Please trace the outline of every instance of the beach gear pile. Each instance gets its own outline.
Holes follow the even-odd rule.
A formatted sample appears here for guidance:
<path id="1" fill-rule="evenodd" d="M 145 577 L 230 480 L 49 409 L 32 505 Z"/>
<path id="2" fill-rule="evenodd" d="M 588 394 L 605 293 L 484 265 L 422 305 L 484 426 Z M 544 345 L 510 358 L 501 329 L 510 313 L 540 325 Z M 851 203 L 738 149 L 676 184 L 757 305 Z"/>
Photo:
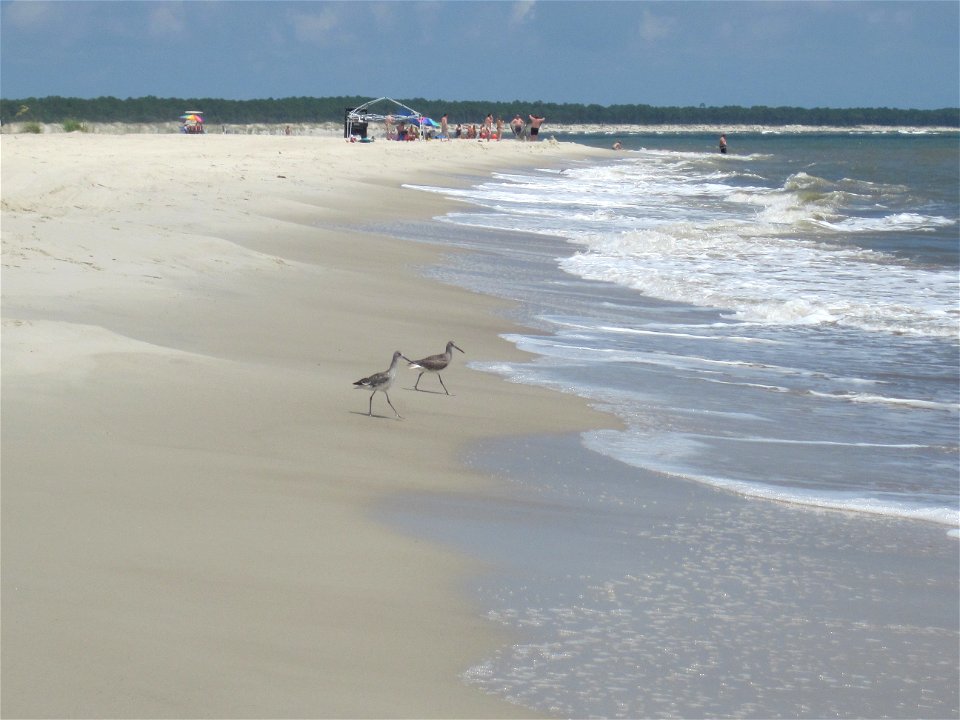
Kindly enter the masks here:
<path id="1" fill-rule="evenodd" d="M 180 126 L 180 132 L 188 134 L 204 134 L 204 129 L 203 122 L 202 111 L 188 111 L 180 116 L 181 125 Z"/>

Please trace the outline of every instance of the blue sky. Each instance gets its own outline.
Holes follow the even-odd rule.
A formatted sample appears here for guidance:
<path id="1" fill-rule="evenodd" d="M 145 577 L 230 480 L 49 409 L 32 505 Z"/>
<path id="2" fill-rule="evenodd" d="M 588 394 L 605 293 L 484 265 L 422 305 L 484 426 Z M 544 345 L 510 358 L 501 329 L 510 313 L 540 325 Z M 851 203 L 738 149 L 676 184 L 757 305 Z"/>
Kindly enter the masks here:
<path id="1" fill-rule="evenodd" d="M 935 108 L 960 106 L 960 2 L 843 1 L 839 2 L 557 1 L 321 2 L 309 0 L 65 1 L 3 0 L 0 30 L 0 97 L 68 96 L 266 98 L 271 97 L 360 95 L 372 97 L 628 104 Z"/>

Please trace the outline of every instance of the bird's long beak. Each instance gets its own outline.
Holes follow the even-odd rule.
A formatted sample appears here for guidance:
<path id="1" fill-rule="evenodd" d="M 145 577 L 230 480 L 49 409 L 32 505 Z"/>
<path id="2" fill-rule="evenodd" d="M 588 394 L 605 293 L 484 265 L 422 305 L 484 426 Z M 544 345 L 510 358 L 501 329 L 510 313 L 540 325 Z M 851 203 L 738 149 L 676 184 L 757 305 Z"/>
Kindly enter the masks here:
<path id="1" fill-rule="evenodd" d="M 462 353 L 466 354 L 464 353 L 466 352 L 462 350 L 462 349 L 455 345 L 453 345 L 453 347 Z"/>

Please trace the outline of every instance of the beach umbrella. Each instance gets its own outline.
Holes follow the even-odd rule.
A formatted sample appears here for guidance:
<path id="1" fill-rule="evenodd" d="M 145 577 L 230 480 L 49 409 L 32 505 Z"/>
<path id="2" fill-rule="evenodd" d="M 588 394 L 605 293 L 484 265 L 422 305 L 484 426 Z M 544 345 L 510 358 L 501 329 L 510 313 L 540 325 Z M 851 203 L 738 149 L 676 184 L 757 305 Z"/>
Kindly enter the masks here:
<path id="1" fill-rule="evenodd" d="M 410 115 L 397 115 L 395 116 L 398 121 L 425 127 L 428 126 L 438 127 L 440 126 L 428 117 L 414 115 Z"/>
<path id="2" fill-rule="evenodd" d="M 428 117 L 423 116 L 419 117 L 413 116 L 409 116 L 408 122 L 419 125 L 423 127 L 431 127 L 440 128 L 440 124 Z"/>

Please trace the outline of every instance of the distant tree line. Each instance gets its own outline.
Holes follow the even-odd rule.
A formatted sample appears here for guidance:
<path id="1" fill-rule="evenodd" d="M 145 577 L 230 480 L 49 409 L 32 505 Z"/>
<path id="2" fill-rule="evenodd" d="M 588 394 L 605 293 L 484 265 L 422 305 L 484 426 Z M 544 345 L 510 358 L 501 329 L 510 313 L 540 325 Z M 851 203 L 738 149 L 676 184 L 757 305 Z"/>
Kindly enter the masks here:
<path id="1" fill-rule="evenodd" d="M 601 105 L 561 104 L 517 100 L 509 102 L 427 100 L 422 98 L 396 99 L 435 120 L 446 112 L 452 122 L 480 122 L 488 113 L 508 120 L 518 113 L 525 117 L 531 113 L 544 116 L 551 122 L 569 124 L 625 124 L 648 125 L 672 124 L 737 125 L 801 125 L 850 127 L 859 125 L 960 127 L 960 108 L 928 110 L 884 108 L 812 108 L 755 106 L 689 107 L 661 107 L 638 104 Z M 151 123 L 176 120 L 185 110 L 202 110 L 208 123 L 221 124 L 338 122 L 344 120 L 345 108 L 358 106 L 372 98 L 342 96 L 321 98 L 309 97 L 270 98 L 253 100 L 229 100 L 213 98 L 161 98 L 153 96 L 121 99 L 109 96 L 90 99 L 51 96 L 42 98 L 0 99 L 0 122 L 62 123 L 66 121 Z M 384 112 L 387 104 L 373 107 L 375 111 Z"/>

